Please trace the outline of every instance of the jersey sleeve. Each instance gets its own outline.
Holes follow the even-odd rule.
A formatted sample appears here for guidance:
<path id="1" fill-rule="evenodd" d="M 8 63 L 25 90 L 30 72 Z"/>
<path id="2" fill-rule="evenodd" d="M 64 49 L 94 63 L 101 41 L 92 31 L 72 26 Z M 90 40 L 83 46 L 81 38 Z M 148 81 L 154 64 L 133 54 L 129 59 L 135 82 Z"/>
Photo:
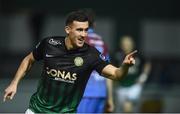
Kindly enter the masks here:
<path id="1" fill-rule="evenodd" d="M 35 59 L 35 60 L 39 61 L 39 60 L 43 59 L 44 51 L 45 44 L 45 40 L 43 40 L 38 43 L 33 51 L 33 55 Z"/>
<path id="2" fill-rule="evenodd" d="M 95 55 L 93 55 L 95 60 L 93 61 L 95 61 L 93 65 L 93 67 L 100 75 L 102 72 L 103 68 L 109 64 L 109 60 L 108 59 L 110 58 L 108 58 L 95 49 L 94 54 Z"/>

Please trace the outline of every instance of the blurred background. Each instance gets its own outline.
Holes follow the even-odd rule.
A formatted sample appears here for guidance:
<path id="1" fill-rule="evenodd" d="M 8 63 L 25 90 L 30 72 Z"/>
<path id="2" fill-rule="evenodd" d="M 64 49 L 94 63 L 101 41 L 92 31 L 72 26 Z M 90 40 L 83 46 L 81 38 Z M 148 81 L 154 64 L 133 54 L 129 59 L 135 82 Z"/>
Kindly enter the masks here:
<path id="1" fill-rule="evenodd" d="M 18 91 L 13 100 L 3 103 L 3 98 L 4 90 L 12 79 L 23 57 L 31 51 L 40 40 L 47 36 L 65 35 L 64 28 L 64 22 L 67 13 L 74 10 L 84 8 L 92 8 L 96 13 L 96 32 L 100 34 L 108 45 L 112 63 L 116 64 L 115 54 L 118 49 L 118 43 L 121 36 L 126 35 L 131 35 L 134 39 L 137 45 L 138 53 L 151 60 L 152 64 L 152 69 L 144 88 L 139 103 L 141 112 L 180 112 L 180 107 L 175 104 L 180 104 L 180 35 L 180 6 L 179 8 L 180 1 L 176 0 L 120 0 L 115 1 L 87 0 L 83 1 L 79 0 L 8 0 L 0 0 L 0 112 L 4 113 L 7 112 L 24 112 L 28 108 L 28 104 L 30 97 L 36 89 L 37 83 L 41 73 L 41 63 L 35 64 L 30 72 L 20 83 Z"/>

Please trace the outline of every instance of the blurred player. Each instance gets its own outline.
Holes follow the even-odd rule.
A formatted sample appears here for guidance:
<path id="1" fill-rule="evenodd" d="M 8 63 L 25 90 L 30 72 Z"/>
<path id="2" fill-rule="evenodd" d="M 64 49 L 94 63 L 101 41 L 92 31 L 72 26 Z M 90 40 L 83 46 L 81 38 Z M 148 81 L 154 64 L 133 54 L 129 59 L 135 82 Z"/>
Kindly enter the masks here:
<path id="1" fill-rule="evenodd" d="M 118 100 L 118 106 L 120 103 L 120 109 L 116 109 L 119 111 L 124 112 L 135 112 L 137 111 L 136 108 L 142 89 L 143 86 L 147 79 L 150 72 L 151 67 L 151 63 L 148 61 L 143 60 L 140 56 L 135 56 L 136 64 L 130 68 L 128 73 L 127 76 L 122 79 L 117 85 L 118 87 L 116 91 Z M 119 44 L 120 50 L 120 51 L 117 56 L 117 59 L 119 59 L 119 63 L 122 63 L 123 59 L 124 56 L 128 53 L 135 49 L 135 44 L 133 38 L 130 36 L 123 36 L 120 40 Z"/>

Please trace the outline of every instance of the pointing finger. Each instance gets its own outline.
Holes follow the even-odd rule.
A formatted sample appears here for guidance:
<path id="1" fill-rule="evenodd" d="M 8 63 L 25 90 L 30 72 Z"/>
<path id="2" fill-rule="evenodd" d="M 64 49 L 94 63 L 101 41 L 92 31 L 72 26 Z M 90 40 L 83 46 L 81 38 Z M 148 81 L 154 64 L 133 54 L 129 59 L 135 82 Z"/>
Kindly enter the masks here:
<path id="1" fill-rule="evenodd" d="M 134 51 L 128 54 L 128 57 L 132 57 L 136 52 L 137 54 L 137 50 Z"/>

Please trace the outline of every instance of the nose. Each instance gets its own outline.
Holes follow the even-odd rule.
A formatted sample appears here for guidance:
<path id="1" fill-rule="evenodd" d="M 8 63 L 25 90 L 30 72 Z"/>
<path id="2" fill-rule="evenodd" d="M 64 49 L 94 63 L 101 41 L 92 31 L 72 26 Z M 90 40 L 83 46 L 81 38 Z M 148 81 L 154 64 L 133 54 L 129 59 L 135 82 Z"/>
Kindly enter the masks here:
<path id="1" fill-rule="evenodd" d="M 82 31 L 81 34 L 82 37 L 86 37 L 87 35 L 87 31 Z"/>

